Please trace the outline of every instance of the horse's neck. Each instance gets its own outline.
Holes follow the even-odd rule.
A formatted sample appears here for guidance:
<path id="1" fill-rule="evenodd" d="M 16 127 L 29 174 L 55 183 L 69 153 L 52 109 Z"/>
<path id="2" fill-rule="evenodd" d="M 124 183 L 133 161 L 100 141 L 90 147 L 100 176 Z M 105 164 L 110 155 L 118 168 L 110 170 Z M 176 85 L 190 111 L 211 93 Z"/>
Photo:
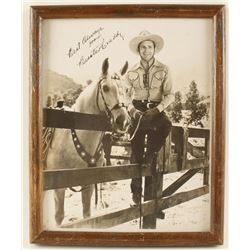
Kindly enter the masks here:
<path id="1" fill-rule="evenodd" d="M 101 114 L 101 112 L 98 107 L 97 104 L 97 100 L 96 100 L 98 92 L 98 85 L 96 84 L 94 85 L 90 85 L 86 87 L 86 88 L 81 94 L 77 100 L 73 108 L 75 112 L 85 113 L 92 114 Z M 103 132 L 99 131 L 98 131 L 77 130 L 77 135 L 79 139 L 82 144 L 90 154 L 94 154 L 97 147 L 102 137 Z"/>
<path id="2" fill-rule="evenodd" d="M 97 84 L 95 85 L 91 85 L 87 86 L 85 90 L 81 93 L 74 106 L 74 111 L 76 112 L 92 114 L 100 114 L 100 110 L 98 108 L 96 101 L 97 96 L 98 92 L 98 88 Z"/>

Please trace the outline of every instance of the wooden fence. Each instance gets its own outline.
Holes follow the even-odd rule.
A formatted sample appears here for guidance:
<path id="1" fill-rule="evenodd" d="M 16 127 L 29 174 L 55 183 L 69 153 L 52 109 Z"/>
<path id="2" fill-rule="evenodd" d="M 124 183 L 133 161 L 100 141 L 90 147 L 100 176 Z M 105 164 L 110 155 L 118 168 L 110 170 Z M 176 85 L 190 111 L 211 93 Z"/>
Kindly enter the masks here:
<path id="1" fill-rule="evenodd" d="M 150 181 L 145 187 L 144 202 L 139 206 L 129 207 L 100 216 L 92 217 L 65 224 L 60 227 L 65 228 L 109 228 L 143 216 L 143 228 L 156 228 L 157 214 L 160 211 L 193 199 L 205 194 L 209 193 L 209 142 L 210 134 L 208 129 L 189 128 L 185 128 L 178 126 L 173 126 L 171 132 L 170 139 L 166 141 L 166 145 L 163 150 L 162 159 L 163 164 L 153 164 L 150 168 L 143 165 L 140 169 L 138 164 L 130 164 L 101 167 L 103 166 L 82 169 L 76 165 L 74 169 L 52 170 L 45 170 L 43 176 L 43 184 L 44 190 L 47 190 L 107 182 L 116 181 L 146 176 L 151 176 Z M 48 109 L 43 109 L 43 127 L 68 128 L 102 131 L 112 131 L 108 121 L 105 117 L 97 115 L 84 114 L 73 112 Z M 203 172 L 203 186 L 189 191 L 174 193 L 198 172 Z M 170 185 L 163 191 L 163 175 L 179 171 L 183 171 L 183 175 Z M 201 147 L 193 146 L 190 142 L 188 138 L 203 138 L 205 144 Z M 115 142 L 113 146 L 124 146 L 129 147 L 129 143 Z M 112 155 L 107 157 L 111 158 L 128 159 L 128 156 L 116 156 Z M 193 156 L 192 159 L 188 159 L 187 155 Z"/>

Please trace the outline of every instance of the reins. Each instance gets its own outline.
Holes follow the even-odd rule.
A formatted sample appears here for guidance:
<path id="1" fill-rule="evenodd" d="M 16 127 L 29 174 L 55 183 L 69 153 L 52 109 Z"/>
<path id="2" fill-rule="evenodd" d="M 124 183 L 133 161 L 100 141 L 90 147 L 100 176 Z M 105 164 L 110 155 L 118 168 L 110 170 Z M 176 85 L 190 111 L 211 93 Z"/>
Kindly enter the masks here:
<path id="1" fill-rule="evenodd" d="M 140 126 L 142 117 L 144 116 L 142 115 L 140 115 L 140 116 L 137 123 L 136 127 L 132 135 L 133 136 L 129 136 L 131 137 L 127 140 L 131 142 L 134 138 Z"/>

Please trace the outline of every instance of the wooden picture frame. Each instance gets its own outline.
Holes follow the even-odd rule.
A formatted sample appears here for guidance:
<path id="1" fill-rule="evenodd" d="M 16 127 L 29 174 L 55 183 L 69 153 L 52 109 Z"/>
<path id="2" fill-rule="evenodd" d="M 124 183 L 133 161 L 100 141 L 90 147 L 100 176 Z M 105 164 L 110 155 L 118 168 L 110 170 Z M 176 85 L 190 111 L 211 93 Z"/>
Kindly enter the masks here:
<path id="1" fill-rule="evenodd" d="M 225 85 L 226 74 L 225 73 L 226 66 L 225 55 L 225 5 L 138 5 L 104 5 L 54 6 L 35 6 L 31 7 L 31 45 L 30 49 L 31 57 L 30 67 L 31 71 L 30 98 L 30 193 L 30 240 L 32 243 L 56 245 L 113 246 L 188 246 L 211 245 L 223 244 L 224 208 L 224 176 L 225 154 L 225 98 L 226 94 Z M 43 20 L 48 19 L 67 19 L 69 18 L 77 19 L 82 18 L 88 19 L 93 18 L 191 18 L 208 18 L 213 20 L 214 27 L 213 36 L 214 55 L 213 58 L 213 92 L 212 105 L 213 109 L 212 132 L 210 136 L 211 146 L 210 157 L 211 193 L 211 210 L 210 231 L 206 232 L 155 232 L 150 231 L 134 232 L 76 231 L 47 231 L 42 228 L 42 206 L 44 183 L 44 178 L 43 169 L 41 161 L 42 157 L 42 135 L 43 117 L 45 114 L 40 104 L 41 86 L 41 49 L 41 40 Z"/>

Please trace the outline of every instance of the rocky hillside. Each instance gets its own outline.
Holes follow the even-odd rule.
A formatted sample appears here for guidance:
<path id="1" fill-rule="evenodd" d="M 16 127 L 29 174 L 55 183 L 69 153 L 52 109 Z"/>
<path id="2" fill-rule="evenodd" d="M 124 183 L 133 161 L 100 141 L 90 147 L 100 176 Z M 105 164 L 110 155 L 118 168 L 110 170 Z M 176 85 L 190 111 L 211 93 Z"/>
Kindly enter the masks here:
<path id="1" fill-rule="evenodd" d="M 49 106 L 53 106 L 56 102 L 59 99 L 63 98 L 66 102 L 70 100 L 69 105 L 70 105 L 73 100 L 71 99 L 75 99 L 77 94 L 77 98 L 81 91 L 83 87 L 83 86 L 74 82 L 73 79 L 65 75 L 62 75 L 50 70 L 46 70 L 44 74 L 42 82 L 43 88 L 43 107 Z"/>

